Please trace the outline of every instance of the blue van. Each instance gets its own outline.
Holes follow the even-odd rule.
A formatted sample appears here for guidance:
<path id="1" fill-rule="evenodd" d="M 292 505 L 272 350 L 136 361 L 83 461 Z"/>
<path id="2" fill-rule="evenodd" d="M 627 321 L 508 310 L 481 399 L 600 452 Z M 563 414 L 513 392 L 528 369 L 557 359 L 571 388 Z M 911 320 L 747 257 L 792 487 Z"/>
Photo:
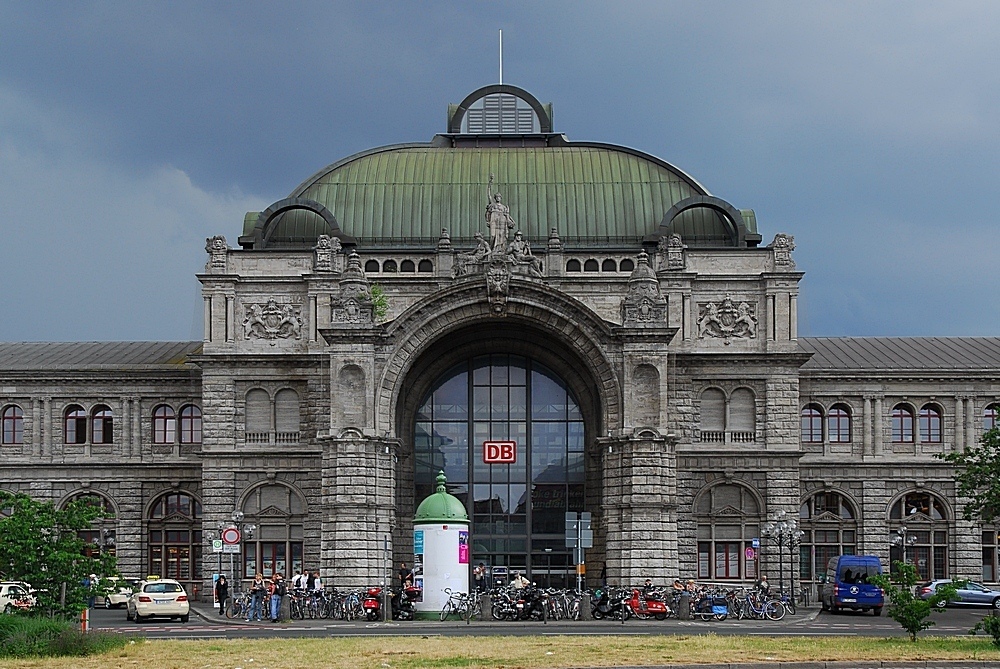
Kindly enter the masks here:
<path id="1" fill-rule="evenodd" d="M 870 581 L 873 576 L 882 574 L 881 562 L 877 556 L 842 555 L 831 558 L 828 563 L 826 573 L 820 578 L 820 601 L 822 610 L 837 613 L 844 609 L 867 611 L 871 610 L 875 616 L 881 616 L 884 603 L 884 592 Z"/>

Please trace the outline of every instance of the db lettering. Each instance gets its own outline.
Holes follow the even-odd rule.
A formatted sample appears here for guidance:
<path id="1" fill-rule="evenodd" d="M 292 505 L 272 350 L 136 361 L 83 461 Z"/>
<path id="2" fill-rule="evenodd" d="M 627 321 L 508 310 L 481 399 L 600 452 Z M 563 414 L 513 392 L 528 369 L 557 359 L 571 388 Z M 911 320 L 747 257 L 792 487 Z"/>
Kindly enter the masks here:
<path id="1" fill-rule="evenodd" d="M 491 464 L 516 463 L 516 443 L 512 441 L 486 441 L 483 445 L 483 459 L 485 463 Z"/>

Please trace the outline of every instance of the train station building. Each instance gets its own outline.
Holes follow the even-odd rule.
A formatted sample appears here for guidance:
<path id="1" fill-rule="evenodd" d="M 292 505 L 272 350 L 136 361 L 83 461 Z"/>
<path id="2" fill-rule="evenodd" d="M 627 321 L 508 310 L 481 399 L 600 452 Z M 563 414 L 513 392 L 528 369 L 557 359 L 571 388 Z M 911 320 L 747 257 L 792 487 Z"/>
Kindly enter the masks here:
<path id="1" fill-rule="evenodd" d="M 999 581 L 997 529 L 965 521 L 950 467 L 933 456 L 973 445 L 1000 415 L 1000 338 L 806 338 L 797 333 L 798 286 L 804 271 L 794 261 L 794 230 L 772 230 L 746 206 L 713 194 L 680 168 L 639 150 L 598 142 L 574 141 L 554 129 L 552 107 L 513 85 L 482 87 L 448 109 L 448 126 L 428 142 L 377 147 L 324 166 L 283 199 L 206 241 L 203 273 L 204 337 L 195 342 L 0 343 L 0 488 L 61 504 L 84 495 L 107 507 L 111 516 L 87 534 L 95 550 L 114 550 L 124 575 L 161 574 L 204 588 L 231 560 L 214 543 L 231 524 L 240 529 L 236 575 L 319 568 L 327 584 L 350 586 L 382 581 L 390 563 L 412 560 L 415 506 L 432 492 L 439 471 L 469 517 L 468 561 L 524 570 L 540 584 L 574 584 L 576 568 L 565 539 L 566 513 L 591 512 L 595 544 L 586 553 L 588 579 L 630 583 L 679 577 L 716 582 L 753 581 L 761 571 L 813 584 L 831 555 L 861 553 L 913 562 L 921 576 Z"/>

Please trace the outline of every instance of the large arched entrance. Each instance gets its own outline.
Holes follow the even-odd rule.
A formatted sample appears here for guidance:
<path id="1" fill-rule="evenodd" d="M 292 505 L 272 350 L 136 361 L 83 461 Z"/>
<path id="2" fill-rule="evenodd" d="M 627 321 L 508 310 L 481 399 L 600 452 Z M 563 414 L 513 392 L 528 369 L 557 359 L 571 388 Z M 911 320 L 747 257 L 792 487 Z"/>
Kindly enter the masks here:
<path id="1" fill-rule="evenodd" d="M 581 408 L 565 380 L 538 360 L 506 352 L 467 357 L 440 375 L 423 397 L 414 419 L 414 490 L 417 501 L 433 493 L 436 473 L 442 470 L 448 475 L 449 491 L 465 503 L 472 525 L 472 563 L 526 570 L 539 585 L 558 587 L 568 585 L 575 576 L 570 549 L 565 547 L 565 513 L 585 510 L 585 423 Z M 489 449 L 490 442 L 512 442 L 512 450 Z"/>

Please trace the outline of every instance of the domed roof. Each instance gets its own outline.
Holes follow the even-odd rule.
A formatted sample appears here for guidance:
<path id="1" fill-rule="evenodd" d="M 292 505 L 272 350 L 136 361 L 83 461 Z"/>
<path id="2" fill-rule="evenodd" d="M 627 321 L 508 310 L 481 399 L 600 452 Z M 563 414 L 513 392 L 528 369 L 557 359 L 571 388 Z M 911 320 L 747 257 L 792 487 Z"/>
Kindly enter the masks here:
<path id="1" fill-rule="evenodd" d="M 675 207 L 710 194 L 696 180 L 670 164 L 634 149 L 602 143 L 569 141 L 564 135 L 551 132 L 551 105 L 543 105 L 520 88 L 503 85 L 482 88 L 451 108 L 448 133 L 436 136 L 431 143 L 387 146 L 366 151 L 333 163 L 306 180 L 283 203 L 299 203 L 262 215 L 248 214 L 240 242 L 247 248 L 312 248 L 319 233 L 343 238 L 366 248 L 391 247 L 434 247 L 445 227 L 455 243 L 471 242 L 475 232 L 484 231 L 489 190 L 500 193 L 520 231 L 535 243 L 547 239 L 552 228 L 569 247 L 619 247 L 633 249 L 647 236 L 661 234 L 665 224 L 682 235 L 688 246 L 736 246 L 745 239 L 734 229 L 756 224 L 741 211 L 734 217 L 718 207 Z M 663 220 L 672 211 L 671 221 Z"/>
<path id="2" fill-rule="evenodd" d="M 465 507 L 459 499 L 446 492 L 446 477 L 442 470 L 437 477 L 437 487 L 436 492 L 430 495 L 421 502 L 417 508 L 414 518 L 415 524 L 426 523 L 455 523 L 468 524 L 468 517 Z"/>

